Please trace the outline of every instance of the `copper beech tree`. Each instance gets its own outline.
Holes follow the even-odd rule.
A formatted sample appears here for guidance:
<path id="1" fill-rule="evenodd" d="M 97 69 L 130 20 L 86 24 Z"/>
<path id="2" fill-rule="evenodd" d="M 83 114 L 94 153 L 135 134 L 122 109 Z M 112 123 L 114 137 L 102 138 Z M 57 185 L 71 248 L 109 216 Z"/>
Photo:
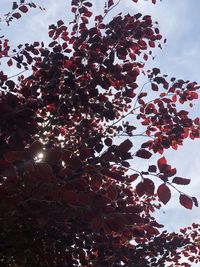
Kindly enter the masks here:
<path id="1" fill-rule="evenodd" d="M 49 45 L 37 41 L 33 43 L 19 44 L 16 49 L 11 48 L 5 35 L 0 38 L 0 56 L 4 70 L 0 71 L 0 213 L 0 265 L 16 267 L 115 267 L 119 266 L 140 267 L 190 266 L 194 262 L 198 263 L 200 259 L 200 226 L 194 222 L 190 228 L 181 229 L 179 233 L 170 233 L 162 230 L 162 225 L 153 218 L 153 212 L 171 199 L 171 190 L 178 190 L 180 196 L 179 203 L 188 209 L 198 205 L 197 198 L 184 194 L 184 185 L 190 184 L 190 179 L 176 175 L 176 170 L 163 155 L 168 148 L 178 149 L 186 138 L 195 139 L 200 137 L 200 118 L 193 118 L 189 111 L 198 97 L 199 86 L 194 82 L 179 80 L 162 75 L 158 68 L 144 72 L 145 62 L 152 58 L 152 50 L 163 43 L 158 26 L 149 15 L 136 14 L 116 15 L 110 19 L 109 13 L 119 2 L 112 0 L 106 1 L 102 14 L 93 14 L 92 0 L 71 0 L 71 11 L 74 15 L 74 20 L 67 26 L 62 19 L 49 26 Z M 32 8 L 36 8 L 35 3 L 22 1 L 13 3 L 12 10 L 1 19 L 1 23 L 7 23 L 10 27 L 19 19 Z M 135 169 L 133 161 L 140 158 L 141 162 L 149 163 L 148 169 Z M 19 73 L 11 77 L 5 71 L 5 64 Z M 148 81 L 144 87 L 139 84 L 138 78 L 142 76 Z M 26 75 L 27 70 L 31 71 L 31 75 Z M 139 148 L 134 144 L 140 142 Z M 138 135 L 144 137 L 137 140 Z M 130 0 L 130 5 L 135 2 Z"/>

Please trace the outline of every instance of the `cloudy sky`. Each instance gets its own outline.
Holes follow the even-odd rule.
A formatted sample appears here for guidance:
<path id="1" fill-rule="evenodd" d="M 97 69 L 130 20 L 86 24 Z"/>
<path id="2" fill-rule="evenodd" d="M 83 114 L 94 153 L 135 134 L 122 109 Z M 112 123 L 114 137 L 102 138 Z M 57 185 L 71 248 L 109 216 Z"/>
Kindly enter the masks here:
<path id="1" fill-rule="evenodd" d="M 151 66 L 159 67 L 163 73 L 187 80 L 196 81 L 200 83 L 200 70 L 199 66 L 200 60 L 200 15 L 199 17 L 200 4 L 200 0 L 164 0 L 156 5 L 151 4 L 147 1 L 139 0 L 140 4 L 135 4 L 130 0 L 122 0 L 122 2 L 111 15 L 121 11 L 133 14 L 139 12 L 152 15 L 153 19 L 159 22 L 161 32 L 167 39 L 167 43 L 162 49 L 155 52 L 155 59 Z M 38 10 L 33 10 L 18 21 L 14 21 L 9 28 L 2 25 L 0 35 L 5 34 L 11 40 L 13 45 L 32 41 L 40 41 L 47 40 L 47 26 L 55 22 L 61 18 L 67 21 L 71 20 L 69 9 L 70 0 L 35 0 L 34 2 L 46 7 L 46 13 Z M 176 166 L 178 170 L 178 176 L 191 178 L 191 184 L 185 188 L 180 188 L 185 192 L 200 199 L 200 163 L 200 140 L 196 141 L 186 141 L 184 146 L 177 151 L 168 151 L 167 156 L 171 165 Z M 176 231 L 181 227 L 188 225 L 194 222 L 200 223 L 200 209 L 194 208 L 191 212 L 179 206 L 178 199 L 179 195 L 174 192 L 173 200 L 159 212 L 158 217 L 161 223 L 164 223 L 170 231 Z M 12 0 L 0 0 L 0 15 L 10 10 Z M 103 0 L 95 0 L 95 11 L 101 11 Z M 200 117 L 200 101 L 195 104 L 195 115 Z"/>

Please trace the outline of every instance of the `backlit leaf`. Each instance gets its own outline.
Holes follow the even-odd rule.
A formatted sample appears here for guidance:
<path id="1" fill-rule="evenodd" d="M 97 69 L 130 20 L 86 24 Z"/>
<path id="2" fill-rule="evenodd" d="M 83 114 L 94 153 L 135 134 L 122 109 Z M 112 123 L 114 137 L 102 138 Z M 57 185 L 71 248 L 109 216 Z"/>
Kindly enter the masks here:
<path id="1" fill-rule="evenodd" d="M 189 197 L 185 195 L 181 194 L 180 193 L 180 197 L 179 200 L 181 205 L 188 209 L 192 209 L 193 205 L 193 200 Z"/>
<path id="2" fill-rule="evenodd" d="M 157 192 L 159 199 L 165 204 L 170 200 L 171 196 L 171 192 L 168 186 L 164 183 L 162 184 L 158 187 Z"/>

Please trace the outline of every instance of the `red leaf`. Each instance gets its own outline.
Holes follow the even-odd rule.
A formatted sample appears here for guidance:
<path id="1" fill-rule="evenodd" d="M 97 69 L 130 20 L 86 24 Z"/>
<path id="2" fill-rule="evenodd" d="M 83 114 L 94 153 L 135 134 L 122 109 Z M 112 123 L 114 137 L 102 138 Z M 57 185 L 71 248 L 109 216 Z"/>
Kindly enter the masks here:
<path id="1" fill-rule="evenodd" d="M 70 60 L 65 60 L 64 63 L 64 67 L 69 69 L 71 66 L 72 65 L 72 61 Z"/>
<path id="2" fill-rule="evenodd" d="M 149 225 L 147 225 L 146 224 L 145 229 L 150 236 L 154 235 L 158 235 L 159 233 L 158 229 L 155 228 Z"/>
<path id="3" fill-rule="evenodd" d="M 167 161 L 165 157 L 163 157 L 159 159 L 157 163 L 158 165 L 159 170 L 162 172 L 163 166 L 167 165 Z"/>
<path id="4" fill-rule="evenodd" d="M 190 95 L 192 98 L 193 99 L 198 99 L 198 93 L 196 92 L 191 92 Z"/>
<path id="5" fill-rule="evenodd" d="M 154 165 L 150 165 L 148 169 L 149 173 L 150 172 L 156 173 L 157 171 L 157 167 Z"/>
<path id="6" fill-rule="evenodd" d="M 169 188 L 168 187 L 164 182 L 163 184 L 162 184 L 158 187 L 157 192 L 159 199 L 165 204 L 170 200 L 171 196 L 171 192 Z"/>
<path id="7" fill-rule="evenodd" d="M 20 6 L 19 9 L 21 12 L 26 13 L 28 12 L 28 10 L 27 6 L 23 5 L 24 6 Z"/>
<path id="8" fill-rule="evenodd" d="M 154 82 L 153 84 L 152 82 L 151 87 L 153 91 L 158 91 L 158 87 Z"/>
<path id="9" fill-rule="evenodd" d="M 128 182 L 132 182 L 136 180 L 138 177 L 140 175 L 136 173 L 136 174 L 131 175 L 128 180 Z"/>
<path id="10" fill-rule="evenodd" d="M 189 197 L 185 195 L 181 194 L 179 200 L 181 205 L 188 209 L 192 209 L 193 205 L 193 200 Z"/>
<path id="11" fill-rule="evenodd" d="M 126 153 L 131 149 L 133 145 L 131 141 L 128 139 L 126 140 L 119 145 L 120 152 L 125 153 Z"/>
<path id="12" fill-rule="evenodd" d="M 146 193 L 145 192 L 144 186 L 142 182 L 141 182 L 137 184 L 136 189 L 137 194 L 141 197 L 142 196 Z"/>
<path id="13" fill-rule="evenodd" d="M 62 26 L 64 24 L 63 20 L 61 20 L 57 21 L 57 23 L 58 27 Z"/>
<path id="14" fill-rule="evenodd" d="M 109 8 L 114 4 L 113 0 L 108 0 L 108 8 Z"/>
<path id="15" fill-rule="evenodd" d="M 9 67 L 13 65 L 13 63 L 12 59 L 9 59 L 7 63 L 7 64 Z"/>
<path id="16" fill-rule="evenodd" d="M 144 189 L 147 194 L 152 195 L 154 194 L 155 186 L 152 180 L 148 179 L 149 178 L 144 178 L 143 183 L 143 185 Z"/>
<path id="17" fill-rule="evenodd" d="M 182 185 L 186 185 L 190 183 L 190 179 L 188 179 L 180 177 L 174 177 L 174 178 L 172 182 L 176 184 Z"/>
<path id="18" fill-rule="evenodd" d="M 88 7 L 92 7 L 92 3 L 88 2 L 83 2 L 84 5 Z"/>
<path id="19" fill-rule="evenodd" d="M 149 159 L 152 155 L 152 153 L 147 150 L 143 149 L 141 149 L 137 151 L 135 155 L 138 157 L 146 159 Z"/>
<path id="20" fill-rule="evenodd" d="M 21 14 L 17 12 L 18 13 L 13 13 L 12 16 L 17 19 L 19 19 L 21 16 Z"/>
<path id="21" fill-rule="evenodd" d="M 149 46 L 152 48 L 156 47 L 155 46 L 155 42 L 153 41 L 149 41 Z"/>

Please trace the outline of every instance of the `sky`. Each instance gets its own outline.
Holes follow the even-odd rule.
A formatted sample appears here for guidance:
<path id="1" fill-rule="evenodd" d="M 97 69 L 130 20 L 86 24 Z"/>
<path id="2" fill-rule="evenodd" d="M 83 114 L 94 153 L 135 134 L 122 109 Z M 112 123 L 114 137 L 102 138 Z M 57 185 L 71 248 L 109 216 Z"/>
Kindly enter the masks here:
<path id="1" fill-rule="evenodd" d="M 164 45 L 162 50 L 159 49 L 154 52 L 155 60 L 150 63 L 149 67 L 155 66 L 161 69 L 162 73 L 186 80 L 196 81 L 200 84 L 200 70 L 199 66 L 200 58 L 200 15 L 199 17 L 200 4 L 200 0 L 164 0 L 156 5 L 144 0 L 139 0 L 140 4 L 135 4 L 130 0 L 123 0 L 121 4 L 116 9 L 112 11 L 111 16 L 121 11 L 132 14 L 140 12 L 147 15 L 152 15 L 153 21 L 158 21 L 161 34 L 167 38 L 167 43 Z M 64 21 L 71 21 L 69 10 L 70 1 L 58 0 L 35 0 L 34 2 L 46 7 L 46 13 L 39 10 L 32 10 L 19 21 L 15 20 L 10 27 L 1 26 L 0 36 L 4 32 L 10 41 L 11 39 L 13 45 L 26 42 L 48 40 L 47 35 L 47 26 L 62 18 Z M 200 199 L 200 140 L 194 141 L 185 141 L 184 146 L 177 151 L 167 151 L 166 155 L 171 165 L 177 167 L 178 171 L 178 176 L 189 178 L 191 179 L 191 184 L 185 187 L 180 187 L 181 190 L 190 195 L 195 196 Z M 173 192 L 173 199 L 165 206 L 161 210 L 157 215 L 158 220 L 165 225 L 169 231 L 177 231 L 181 227 L 187 226 L 193 222 L 200 223 L 200 208 L 194 208 L 192 211 L 182 208 L 178 202 L 179 193 Z M 0 15 L 10 10 L 12 0 L 0 0 Z M 94 0 L 96 13 L 102 10 L 103 0 Z M 195 103 L 194 115 L 200 116 L 200 101 Z"/>

